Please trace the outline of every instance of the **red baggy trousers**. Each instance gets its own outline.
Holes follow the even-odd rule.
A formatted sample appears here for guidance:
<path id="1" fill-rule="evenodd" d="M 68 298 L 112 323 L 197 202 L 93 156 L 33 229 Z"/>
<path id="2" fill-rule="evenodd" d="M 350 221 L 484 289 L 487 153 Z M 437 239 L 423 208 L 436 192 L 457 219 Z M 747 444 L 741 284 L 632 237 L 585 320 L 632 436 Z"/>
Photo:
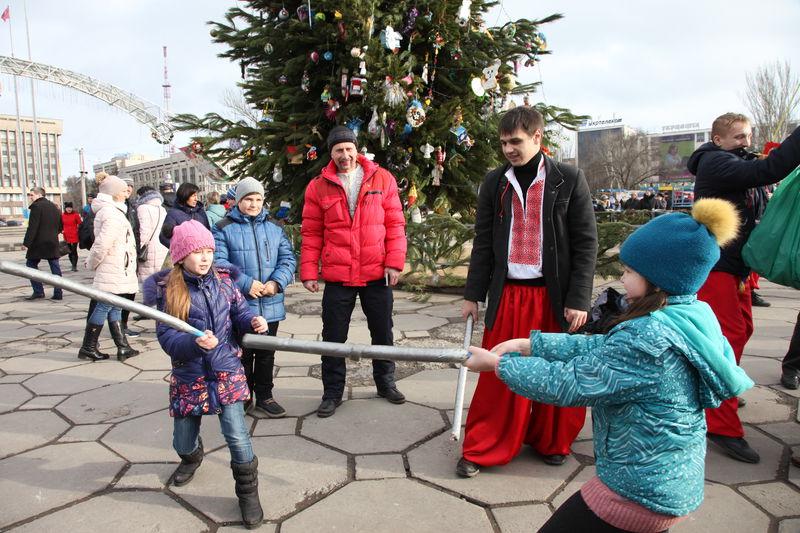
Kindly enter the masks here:
<path id="1" fill-rule="evenodd" d="M 751 293 L 749 283 L 742 284 L 742 279 L 732 274 L 724 272 L 712 271 L 704 284 L 697 293 L 698 299 L 709 304 L 720 324 L 722 332 L 732 347 L 737 364 L 739 364 L 745 346 L 753 332 Z M 738 413 L 738 401 L 735 397 L 724 401 L 717 409 L 706 409 L 707 431 L 711 433 L 734 437 L 742 437 L 744 432 Z"/>
<path id="2" fill-rule="evenodd" d="M 569 454 L 571 445 L 584 425 L 586 408 L 560 407 L 535 402 L 514 393 L 492 372 L 482 372 L 468 412 L 463 445 L 463 457 L 482 466 L 504 465 L 511 461 L 519 452 L 523 443 L 531 445 L 543 455 Z M 493 328 L 484 330 L 482 347 L 490 349 L 501 342 L 515 338 L 529 338 L 531 329 L 546 332 L 560 332 L 559 324 L 554 315 L 545 287 L 533 287 L 506 283 L 501 299 L 498 314 Z"/>

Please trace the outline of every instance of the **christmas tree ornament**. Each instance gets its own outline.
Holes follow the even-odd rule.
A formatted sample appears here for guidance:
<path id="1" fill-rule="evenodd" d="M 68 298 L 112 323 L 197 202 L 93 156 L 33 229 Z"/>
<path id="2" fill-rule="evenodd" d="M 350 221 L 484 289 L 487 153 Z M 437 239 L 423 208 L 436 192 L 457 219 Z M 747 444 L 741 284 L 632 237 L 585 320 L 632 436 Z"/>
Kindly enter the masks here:
<path id="1" fill-rule="evenodd" d="M 410 186 L 408 193 L 408 201 L 407 206 L 410 207 L 416 202 L 418 195 L 416 187 L 413 182 Z M 412 210 L 412 222 L 417 223 L 422 223 L 421 214 L 418 208 L 415 208 L 415 210 Z M 415 220 L 415 212 L 419 216 L 419 220 Z"/>
<path id="2" fill-rule="evenodd" d="M 267 42 L 264 46 L 264 50 L 267 55 L 271 55 L 273 53 L 274 49 L 273 45 L 269 42 Z"/>
<path id="3" fill-rule="evenodd" d="M 413 76 L 410 74 L 399 80 L 406 85 L 409 85 L 413 83 Z"/>
<path id="4" fill-rule="evenodd" d="M 388 137 L 391 138 L 391 137 L 394 133 L 396 123 L 394 119 L 390 119 L 386 121 L 386 132 Z"/>
<path id="5" fill-rule="evenodd" d="M 327 51 L 323 54 L 323 58 L 327 61 L 331 61 L 333 58 L 333 53 L 329 51 Z"/>
<path id="6" fill-rule="evenodd" d="M 351 129 L 357 138 L 360 132 L 360 128 L 364 123 L 363 119 L 356 117 L 351 117 L 349 120 L 345 121 L 344 125 Z"/>
<path id="7" fill-rule="evenodd" d="M 281 201 L 279 205 L 279 210 L 275 213 L 275 218 L 280 220 L 288 218 L 289 212 L 291 208 L 291 202 L 287 201 Z"/>
<path id="8" fill-rule="evenodd" d="M 374 31 L 374 23 L 375 19 L 373 15 L 370 15 L 367 19 L 365 24 L 367 36 L 367 40 L 370 40 L 372 38 Z"/>
<path id="9" fill-rule="evenodd" d="M 276 164 L 273 171 L 272 178 L 272 179 L 275 183 L 279 183 L 283 181 L 283 178 L 282 167 Z"/>
<path id="10" fill-rule="evenodd" d="M 219 33 L 217 29 L 211 29 L 209 33 L 212 38 L 214 38 L 218 37 Z"/>
<path id="11" fill-rule="evenodd" d="M 350 51 L 350 55 L 355 58 L 358 58 L 362 53 L 361 47 L 352 47 Z"/>
<path id="12" fill-rule="evenodd" d="M 396 179 L 397 184 L 398 192 L 399 193 L 405 192 L 409 185 L 409 180 L 405 177 L 403 177 L 399 179 Z"/>
<path id="13" fill-rule="evenodd" d="M 349 72 L 347 68 L 343 68 L 341 72 L 340 79 L 340 85 L 341 93 L 346 103 L 349 98 L 349 82 L 348 84 L 349 76 Z"/>
<path id="14" fill-rule="evenodd" d="M 332 97 L 328 86 L 325 86 L 320 96 L 320 99 L 323 104 L 327 104 L 331 101 Z"/>
<path id="15" fill-rule="evenodd" d="M 237 151 L 241 149 L 243 145 L 243 144 L 241 140 L 237 138 L 231 138 L 229 141 L 229 149 L 232 151 Z"/>
<path id="16" fill-rule="evenodd" d="M 310 77 L 307 70 L 304 70 L 301 80 L 301 88 L 304 92 L 308 93 L 310 90 Z"/>
<path id="17" fill-rule="evenodd" d="M 453 113 L 452 123 L 452 127 L 451 131 L 461 126 L 463 119 L 462 109 L 459 104 L 455 109 Z"/>
<path id="18" fill-rule="evenodd" d="M 394 30 L 392 26 L 386 26 L 386 28 L 381 32 L 380 36 L 380 40 L 381 44 L 394 53 L 397 53 L 399 50 L 400 44 L 402 40 L 402 34 Z"/>
<path id="19" fill-rule="evenodd" d="M 482 74 L 483 72 L 482 80 L 483 78 L 483 88 L 487 91 L 494 90 L 497 86 L 497 78 L 499 71 L 500 67 L 502 63 L 500 59 L 495 59 L 491 65 L 483 69 Z"/>
<path id="20" fill-rule="evenodd" d="M 296 11 L 298 18 L 301 22 L 306 22 L 309 18 L 309 10 L 308 6 L 304 5 L 300 5 L 297 9 Z"/>
<path id="21" fill-rule="evenodd" d="M 266 123 L 270 123 L 274 121 L 273 114 L 275 107 L 275 101 L 271 98 L 267 98 L 264 103 L 262 114 L 260 121 Z"/>
<path id="22" fill-rule="evenodd" d="M 387 104 L 392 107 L 396 107 L 400 105 L 405 101 L 406 97 L 405 93 L 399 83 L 392 81 L 391 77 L 387 76 L 383 83 L 384 99 Z"/>
<path id="23" fill-rule="evenodd" d="M 389 171 L 396 175 L 400 173 L 407 168 L 410 162 L 411 156 L 406 150 L 399 146 L 392 148 L 387 155 L 387 167 Z"/>
<path id="24" fill-rule="evenodd" d="M 317 147 L 309 144 L 305 144 L 308 149 L 306 156 L 308 160 L 312 161 L 317 159 Z"/>
<path id="25" fill-rule="evenodd" d="M 377 111 L 377 107 L 373 106 L 372 111 L 372 115 L 370 120 L 367 126 L 367 133 L 373 137 L 377 137 L 380 133 L 381 127 L 380 129 L 379 118 Z"/>
<path id="26" fill-rule="evenodd" d="M 473 77 L 470 83 L 471 88 L 474 94 L 478 97 L 483 97 L 485 94 L 484 84 L 482 79 L 477 77 Z"/>
<path id="27" fill-rule="evenodd" d="M 457 15 L 456 20 L 459 25 L 465 28 L 469 22 L 471 13 L 470 14 L 472 1 L 470 0 L 462 0 L 462 2 Z"/>
<path id="28" fill-rule="evenodd" d="M 374 160 L 375 154 L 368 151 L 366 146 L 362 146 L 360 153 L 369 160 L 372 161 Z"/>
<path id="29" fill-rule="evenodd" d="M 412 7 L 406 15 L 406 23 L 405 27 L 402 32 L 402 33 L 407 35 L 414 30 L 415 23 L 418 16 L 419 12 L 416 7 Z"/>
<path id="30" fill-rule="evenodd" d="M 287 145 L 287 155 L 288 163 L 292 165 L 299 165 L 303 163 L 303 158 L 304 154 L 300 151 L 297 150 L 297 146 L 291 145 Z M 277 181 L 273 174 L 273 180 Z"/>
<path id="31" fill-rule="evenodd" d="M 196 154 L 200 154 L 203 150 L 203 145 L 198 141 L 194 141 L 189 145 L 191 150 Z"/>
<path id="32" fill-rule="evenodd" d="M 528 106 L 532 105 L 531 104 L 530 94 L 528 93 L 526 93 L 523 97 L 523 105 Z"/>
<path id="33" fill-rule="evenodd" d="M 317 136 L 318 136 L 319 139 L 322 140 L 324 139 L 320 132 L 319 131 L 318 126 L 314 125 L 311 129 L 311 133 Z"/>
<path id="34" fill-rule="evenodd" d="M 426 61 L 423 67 L 423 69 L 420 77 L 425 84 L 427 84 L 429 80 L 428 77 L 428 72 L 427 53 L 426 56 Z"/>
<path id="35" fill-rule="evenodd" d="M 336 120 L 337 111 L 340 109 L 341 105 L 334 97 L 329 102 L 327 107 L 325 111 L 326 118 L 330 120 L 335 122 Z"/>
<path id="36" fill-rule="evenodd" d="M 366 85 L 366 78 L 358 74 L 354 74 L 350 80 L 349 92 L 350 96 L 357 97 L 363 96 L 364 83 Z"/>
<path id="37" fill-rule="evenodd" d="M 288 10 L 284 7 L 279 11 L 278 16 L 278 18 L 283 21 L 288 19 L 290 15 L 289 14 Z"/>
<path id="38" fill-rule="evenodd" d="M 318 52 L 316 51 L 312 51 L 309 56 L 312 62 L 314 63 L 318 63 L 320 57 Z"/>
<path id="39" fill-rule="evenodd" d="M 346 30 L 345 25 L 344 23 L 340 21 L 337 25 L 338 31 L 338 36 L 339 40 L 344 40 L 346 37 Z"/>
<path id="40" fill-rule="evenodd" d="M 515 23 L 510 21 L 503 25 L 501 29 L 501 34 L 507 38 L 513 38 L 516 34 L 517 28 Z"/>
<path id="41" fill-rule="evenodd" d="M 381 115 L 381 123 L 384 127 L 381 128 L 380 133 L 380 140 L 381 148 L 385 147 L 387 139 L 388 128 L 387 119 L 387 114 L 384 110 Z"/>
<path id="42" fill-rule="evenodd" d="M 546 50 L 547 46 L 546 38 L 543 33 L 539 32 L 533 38 L 533 42 L 537 49 L 537 51 L 542 51 Z"/>
<path id="43" fill-rule="evenodd" d="M 499 83 L 500 87 L 503 91 L 508 92 L 512 91 L 517 85 L 516 78 L 513 74 L 509 73 L 500 79 Z"/>
<path id="44" fill-rule="evenodd" d="M 462 52 L 460 48 L 460 45 L 457 43 L 451 50 L 451 58 L 456 61 L 460 60 L 462 56 Z"/>
<path id="45" fill-rule="evenodd" d="M 336 10 L 334 12 L 334 19 L 338 19 L 336 20 L 342 19 L 342 14 L 340 11 Z"/>
<path id="46" fill-rule="evenodd" d="M 320 21 L 318 22 L 323 22 L 326 20 L 326 16 L 324 13 L 320 12 L 314 15 L 315 20 Z"/>
<path id="47" fill-rule="evenodd" d="M 406 119 L 408 124 L 413 128 L 418 128 L 424 123 L 426 116 L 422 103 L 418 100 L 414 99 L 407 105 L 406 112 Z"/>
<path id="48" fill-rule="evenodd" d="M 413 132 L 413 128 L 410 124 L 406 123 L 404 126 L 403 134 L 402 132 L 401 136 L 401 140 L 405 143 L 407 143 L 410 136 Z"/>
<path id="49" fill-rule="evenodd" d="M 282 84 L 286 84 L 288 80 L 287 76 L 284 74 L 282 74 L 278 79 L 278 83 Z"/>
<path id="50" fill-rule="evenodd" d="M 433 146 L 428 143 L 427 143 L 420 147 L 420 150 L 423 154 L 423 158 L 428 159 L 432 158 L 431 157 L 431 153 L 433 152 L 434 148 Z"/>
<path id="51" fill-rule="evenodd" d="M 432 180 L 431 184 L 435 186 L 439 186 L 443 175 L 444 165 L 445 160 L 446 156 L 441 146 L 437 146 L 435 152 L 435 158 L 436 164 L 435 164 L 431 174 L 432 176 Z"/>

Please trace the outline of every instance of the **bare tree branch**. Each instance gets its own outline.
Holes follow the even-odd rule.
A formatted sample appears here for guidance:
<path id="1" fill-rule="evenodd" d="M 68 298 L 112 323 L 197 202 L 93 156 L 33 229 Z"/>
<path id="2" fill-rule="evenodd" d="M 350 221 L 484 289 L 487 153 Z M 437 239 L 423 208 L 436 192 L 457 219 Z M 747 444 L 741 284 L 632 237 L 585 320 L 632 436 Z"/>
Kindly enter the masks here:
<path id="1" fill-rule="evenodd" d="M 798 76 L 791 71 L 791 67 L 788 61 L 781 62 L 777 61 L 759 67 L 755 72 L 746 74 L 746 85 L 745 102 L 751 114 L 755 128 L 753 143 L 758 149 L 763 149 L 765 141 L 780 142 L 787 137 L 791 130 L 790 123 L 794 118 L 794 113 L 800 102 L 800 95 L 798 91 L 800 84 Z"/>
<path id="2" fill-rule="evenodd" d="M 584 170 L 591 190 L 610 188 L 632 189 L 651 177 L 658 174 L 659 164 L 658 152 L 645 133 L 639 130 L 625 134 L 621 128 L 619 131 L 609 132 L 598 139 L 587 152 L 580 155 L 580 167 Z"/>

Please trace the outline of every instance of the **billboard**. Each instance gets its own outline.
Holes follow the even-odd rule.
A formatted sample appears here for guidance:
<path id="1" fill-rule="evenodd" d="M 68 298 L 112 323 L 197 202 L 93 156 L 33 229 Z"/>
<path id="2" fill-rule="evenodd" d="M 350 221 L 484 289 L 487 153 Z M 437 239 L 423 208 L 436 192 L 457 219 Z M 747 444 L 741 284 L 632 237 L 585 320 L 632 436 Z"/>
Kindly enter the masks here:
<path id="1" fill-rule="evenodd" d="M 687 168 L 687 163 L 689 158 L 696 148 L 695 137 L 694 133 L 686 133 L 688 134 L 667 135 L 658 137 L 659 145 L 660 163 L 661 161 L 659 173 L 662 178 L 668 181 L 684 179 L 692 179 L 692 175 Z"/>

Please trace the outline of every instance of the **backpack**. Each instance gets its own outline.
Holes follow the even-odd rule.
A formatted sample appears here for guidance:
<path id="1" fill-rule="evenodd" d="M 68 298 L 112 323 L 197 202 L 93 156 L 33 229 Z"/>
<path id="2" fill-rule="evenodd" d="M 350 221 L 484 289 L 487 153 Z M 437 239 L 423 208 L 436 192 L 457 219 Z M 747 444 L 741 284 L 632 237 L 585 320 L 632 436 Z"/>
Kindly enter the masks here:
<path id="1" fill-rule="evenodd" d="M 93 225 L 95 216 L 94 212 L 90 210 L 86 217 L 81 222 L 78 227 L 78 243 L 80 249 L 91 249 L 94 241 L 94 236 Z"/>

